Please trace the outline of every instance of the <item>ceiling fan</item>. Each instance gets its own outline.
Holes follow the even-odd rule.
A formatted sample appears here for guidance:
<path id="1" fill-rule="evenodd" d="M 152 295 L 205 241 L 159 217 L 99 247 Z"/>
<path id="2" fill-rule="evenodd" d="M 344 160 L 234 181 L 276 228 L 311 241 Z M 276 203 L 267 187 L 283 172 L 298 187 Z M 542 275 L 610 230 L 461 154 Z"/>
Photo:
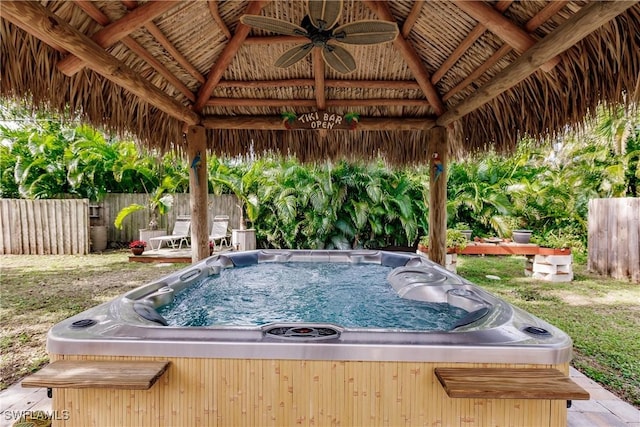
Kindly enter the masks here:
<path id="1" fill-rule="evenodd" d="M 396 23 L 386 21 L 364 20 L 337 26 L 343 6 L 343 0 L 308 0 L 306 5 L 307 13 L 299 26 L 283 20 L 257 15 L 244 15 L 239 19 L 245 25 L 285 35 L 303 36 L 309 39 L 308 43 L 298 45 L 287 51 L 274 63 L 275 67 L 286 68 L 305 58 L 315 46 L 321 48 L 322 56 L 327 65 L 336 71 L 345 74 L 353 71 L 357 68 L 352 54 L 336 43 L 363 45 L 375 44 L 393 41 L 397 36 L 399 31 Z"/>

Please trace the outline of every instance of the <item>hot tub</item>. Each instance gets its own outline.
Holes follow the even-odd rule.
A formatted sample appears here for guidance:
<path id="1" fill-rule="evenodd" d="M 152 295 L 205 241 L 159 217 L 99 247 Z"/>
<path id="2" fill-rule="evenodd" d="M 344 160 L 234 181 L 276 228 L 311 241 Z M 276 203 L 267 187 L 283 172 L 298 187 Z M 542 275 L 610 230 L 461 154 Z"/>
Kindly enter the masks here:
<path id="1" fill-rule="evenodd" d="M 323 425 L 431 424 L 440 425 L 564 425 L 566 421 L 566 402 L 537 399 L 449 399 L 434 375 L 435 367 L 498 367 L 555 368 L 567 374 L 573 344 L 568 336 L 551 325 L 511 305 L 419 255 L 378 251 L 287 251 L 265 250 L 229 253 L 215 256 L 131 291 L 113 301 L 85 311 L 54 326 L 48 336 L 48 351 L 52 360 L 171 360 L 170 369 L 150 391 L 81 389 L 55 389 L 53 409 L 71 411 L 67 425 L 281 425 L 306 424 Z M 172 324 L 161 314 L 177 297 L 210 279 L 209 287 L 221 286 L 214 280 L 232 270 L 268 266 L 271 270 L 310 263 L 333 263 L 367 269 L 385 267 L 390 271 L 384 284 L 396 298 L 414 306 L 434 304 L 457 312 L 459 317 L 445 327 L 424 326 L 420 321 L 410 326 L 390 326 L 329 319 L 304 318 L 252 321 L 216 321 L 222 308 L 204 308 L 214 318 L 197 327 Z M 374 299 L 366 284 L 354 297 L 362 305 Z M 254 284 L 236 278 L 237 291 L 226 291 L 230 298 Z M 306 279 L 304 272 L 299 279 L 279 285 L 286 289 Z M 192 297 L 194 309 L 207 303 L 198 297 Z M 284 300 L 293 304 L 294 297 L 283 295 Z"/>

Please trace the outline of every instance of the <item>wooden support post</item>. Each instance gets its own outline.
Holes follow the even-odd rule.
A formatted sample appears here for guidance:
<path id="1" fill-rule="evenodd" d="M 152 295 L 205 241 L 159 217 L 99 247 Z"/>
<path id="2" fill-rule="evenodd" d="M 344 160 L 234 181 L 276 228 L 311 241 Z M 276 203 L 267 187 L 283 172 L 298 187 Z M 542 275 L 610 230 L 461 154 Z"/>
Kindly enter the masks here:
<path id="1" fill-rule="evenodd" d="M 190 188 L 191 228 L 192 262 L 197 262 L 209 256 L 208 239 L 208 210 L 207 206 L 208 194 L 208 186 L 206 153 L 207 145 L 205 128 L 201 126 L 190 126 L 187 131 L 187 153 L 190 164 L 190 172 L 189 176 Z"/>
<path id="2" fill-rule="evenodd" d="M 448 151 L 447 140 L 447 132 L 445 127 L 436 127 L 432 129 L 428 146 L 428 152 L 430 160 L 429 223 L 429 259 L 445 267 L 446 257 L 446 226 L 447 222 L 446 211 L 446 206 L 447 194 L 446 190 L 447 178 L 447 155 Z"/>

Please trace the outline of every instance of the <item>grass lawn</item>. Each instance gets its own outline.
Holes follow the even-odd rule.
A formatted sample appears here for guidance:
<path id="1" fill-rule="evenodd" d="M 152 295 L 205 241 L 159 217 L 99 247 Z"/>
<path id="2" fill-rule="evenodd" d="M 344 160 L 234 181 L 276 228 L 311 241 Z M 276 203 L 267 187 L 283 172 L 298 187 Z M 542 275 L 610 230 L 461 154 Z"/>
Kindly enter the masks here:
<path id="1" fill-rule="evenodd" d="M 458 258 L 458 274 L 479 285 L 513 304 L 543 319 L 565 331 L 574 340 L 574 359 L 571 365 L 636 407 L 640 407 L 640 285 L 602 277 L 588 273 L 584 262 L 574 263 L 574 281 L 567 283 L 549 283 L 524 276 L 524 257 L 480 257 L 464 256 Z M 502 280 L 488 279 L 485 275 L 496 275 Z"/>
<path id="2" fill-rule="evenodd" d="M 46 333 L 53 325 L 66 318 L 111 299 L 131 289 L 184 267 L 185 264 L 164 265 L 127 262 L 131 252 L 127 250 L 82 256 L 33 256 L 0 255 L 0 391 L 38 369 L 48 361 L 46 350 Z"/>
<path id="3" fill-rule="evenodd" d="M 574 366 L 587 375 L 635 406 L 640 406 L 640 286 L 588 274 L 583 263 L 574 264 L 575 281 L 565 284 L 552 284 L 524 277 L 524 257 L 477 257 L 465 256 L 458 259 L 458 273 L 506 300 L 546 320 L 567 332 L 574 340 Z M 128 262 L 129 250 L 84 256 L 0 256 L 1 275 L 0 280 L 0 389 L 4 389 L 40 367 L 47 362 L 45 344 L 47 330 L 61 320 L 95 305 L 107 301 L 124 292 L 184 267 L 184 264 L 163 265 Z M 486 275 L 499 276 L 501 280 L 486 279 Z"/>

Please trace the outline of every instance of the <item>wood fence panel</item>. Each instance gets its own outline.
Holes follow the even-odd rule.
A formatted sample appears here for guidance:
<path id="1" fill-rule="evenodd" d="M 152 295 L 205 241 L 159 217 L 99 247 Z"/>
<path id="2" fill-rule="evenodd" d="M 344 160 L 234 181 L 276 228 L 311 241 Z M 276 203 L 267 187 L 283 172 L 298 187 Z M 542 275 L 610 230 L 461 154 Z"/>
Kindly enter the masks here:
<path id="1" fill-rule="evenodd" d="M 88 199 L 44 200 L 0 199 L 0 254 L 27 254 L 31 255 L 62 254 L 87 254 L 89 250 L 89 232 Z"/>
<path id="2" fill-rule="evenodd" d="M 0 254 L 87 254 L 90 248 L 89 200 L 67 199 L 32 200 L 18 199 L 0 199 Z M 107 242 L 126 243 L 139 238 L 139 230 L 147 228 L 149 220 L 149 211 L 145 210 L 133 213 L 125 219 L 121 230 L 116 229 L 114 225 L 115 218 L 121 209 L 134 203 L 147 206 L 148 196 L 144 194 L 109 194 L 101 204 L 99 223 L 107 227 Z M 240 217 L 237 198 L 233 195 L 209 195 L 208 205 L 210 226 L 215 215 L 227 215 L 230 219 L 230 228 L 238 228 Z M 159 218 L 159 228 L 167 230 L 168 235 L 171 231 L 178 215 L 190 215 L 190 203 L 188 194 L 176 194 L 174 198 L 174 204 L 168 214 Z"/>
<path id="3" fill-rule="evenodd" d="M 55 247 L 55 252 L 52 252 L 52 254 L 64 254 L 64 240 L 60 238 L 57 238 L 57 230 L 63 229 L 62 216 L 60 215 L 55 215 L 56 220 L 53 222 L 52 237 L 56 243 L 51 247 Z M 54 204 L 54 208 L 55 212 L 62 212 L 62 207 L 61 200 L 55 200 Z"/>
<path id="4" fill-rule="evenodd" d="M 589 201 L 588 228 L 588 269 L 597 273 L 620 279 L 627 279 L 640 284 L 640 198 L 612 198 L 610 199 L 593 199 Z"/>

